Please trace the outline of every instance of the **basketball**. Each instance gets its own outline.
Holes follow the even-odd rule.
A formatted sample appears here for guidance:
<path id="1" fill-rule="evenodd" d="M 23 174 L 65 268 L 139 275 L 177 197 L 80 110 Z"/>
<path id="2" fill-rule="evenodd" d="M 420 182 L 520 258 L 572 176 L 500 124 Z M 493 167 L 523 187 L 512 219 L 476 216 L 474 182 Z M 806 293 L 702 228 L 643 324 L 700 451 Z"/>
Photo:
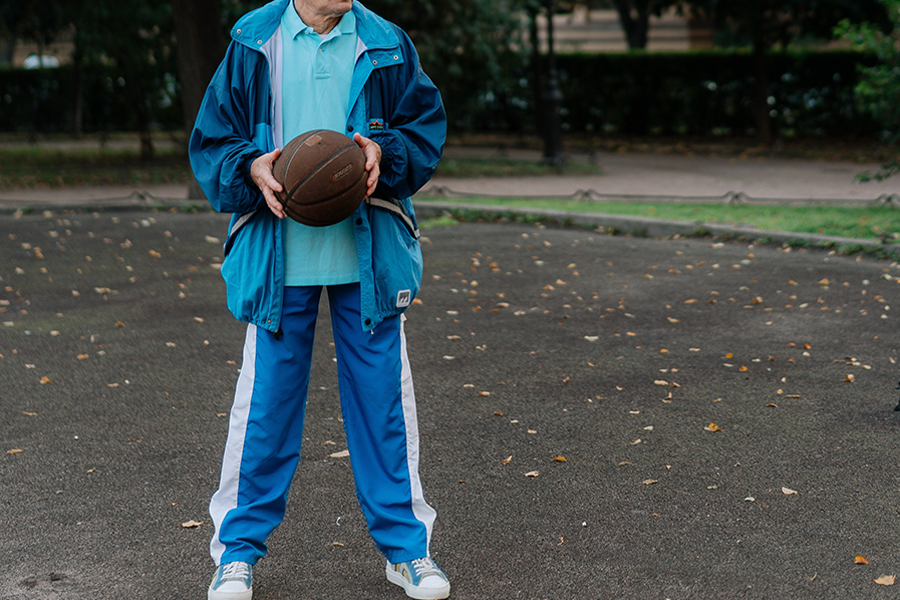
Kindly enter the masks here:
<path id="1" fill-rule="evenodd" d="M 350 216 L 362 202 L 366 194 L 368 173 L 365 169 L 365 156 L 361 148 L 350 138 L 335 131 L 320 129 L 304 133 L 290 141 L 273 164 L 273 174 L 284 190 L 276 195 L 283 206 L 285 214 L 301 224 L 318 227 L 336 224 Z"/>

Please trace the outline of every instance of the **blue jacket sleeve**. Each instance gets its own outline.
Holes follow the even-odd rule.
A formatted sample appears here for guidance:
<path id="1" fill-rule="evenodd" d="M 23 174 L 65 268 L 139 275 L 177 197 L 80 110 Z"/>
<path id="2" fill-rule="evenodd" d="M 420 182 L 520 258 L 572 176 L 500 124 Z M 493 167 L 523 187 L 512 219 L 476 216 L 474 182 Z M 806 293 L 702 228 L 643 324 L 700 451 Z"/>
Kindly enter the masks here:
<path id="1" fill-rule="evenodd" d="M 370 137 L 382 147 L 381 176 L 374 196 L 390 198 L 409 198 L 426 184 L 433 174 L 440 159 L 446 138 L 446 115 L 439 91 L 421 68 L 415 48 L 404 31 L 394 27 L 400 39 L 405 60 L 402 65 L 384 69 L 380 76 L 393 77 L 380 89 L 385 97 L 381 98 L 386 120 L 385 131 L 372 133 Z"/>
<path id="2" fill-rule="evenodd" d="M 223 61 L 218 68 L 208 88 L 196 120 L 189 144 L 189 154 L 192 168 L 199 183 L 214 209 L 220 212 L 244 214 L 259 208 L 266 203 L 261 193 L 248 177 L 249 163 L 264 152 L 259 140 L 254 140 L 258 108 L 256 99 L 259 85 L 257 77 L 247 77 L 257 68 L 268 70 L 261 55 L 232 42 Z"/>

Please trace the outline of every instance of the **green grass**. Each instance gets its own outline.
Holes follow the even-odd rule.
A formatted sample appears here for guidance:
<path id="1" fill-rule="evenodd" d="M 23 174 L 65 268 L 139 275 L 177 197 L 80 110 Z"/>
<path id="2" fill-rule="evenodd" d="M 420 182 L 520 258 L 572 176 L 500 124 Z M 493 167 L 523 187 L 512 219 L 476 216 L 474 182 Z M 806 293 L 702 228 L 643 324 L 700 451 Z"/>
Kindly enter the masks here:
<path id="1" fill-rule="evenodd" d="M 569 200 L 480 198 L 459 199 L 462 203 L 550 209 L 576 212 L 648 217 L 671 220 L 752 225 L 761 230 L 817 234 L 869 240 L 900 240 L 900 209 L 889 206 L 788 206 L 623 202 L 594 202 Z M 190 168 L 182 145 L 165 138 L 159 139 L 153 160 L 140 161 L 134 139 L 111 136 L 108 145 L 76 144 L 66 147 L 64 139 L 59 146 L 33 145 L 0 135 L 0 189 L 116 184 L 133 185 L 160 183 L 186 183 L 190 176 Z M 601 174 L 600 167 L 574 163 L 559 166 L 502 158 L 474 158 L 470 159 L 445 159 L 439 166 L 438 175 L 446 177 L 513 177 L 570 174 Z M 423 227 L 446 225 L 450 219 L 441 218 L 423 223 Z"/>
<path id="2" fill-rule="evenodd" d="M 860 239 L 882 240 L 886 236 L 900 243 L 900 208 L 888 206 L 852 206 L 816 205 L 791 206 L 666 203 L 623 202 L 608 202 L 515 198 L 470 197 L 453 201 L 466 204 L 478 204 L 520 208 L 532 208 L 569 211 L 573 212 L 647 217 L 668 220 L 748 225 L 762 230 L 801 233 L 808 233 Z"/>
<path id="3" fill-rule="evenodd" d="M 180 183 L 189 181 L 190 168 L 184 151 L 167 148 L 156 150 L 152 159 L 148 161 L 140 161 L 137 149 L 125 148 L 89 148 L 55 149 L 26 145 L 0 148 L 0 189 L 13 189 L 47 187 L 54 188 L 83 185 Z"/>
<path id="4" fill-rule="evenodd" d="M 190 176 L 190 168 L 184 151 L 168 147 L 157 148 L 151 161 L 141 161 L 135 148 L 89 147 L 57 149 L 38 146 L 17 145 L 0 148 L 0 189 L 13 189 L 43 187 L 56 188 L 77 185 L 172 183 L 186 183 Z M 526 161 L 497 158 L 447 159 L 440 163 L 437 175 L 445 177 L 511 177 L 553 175 L 596 175 L 602 172 L 599 167 L 573 163 L 557 166 Z"/>

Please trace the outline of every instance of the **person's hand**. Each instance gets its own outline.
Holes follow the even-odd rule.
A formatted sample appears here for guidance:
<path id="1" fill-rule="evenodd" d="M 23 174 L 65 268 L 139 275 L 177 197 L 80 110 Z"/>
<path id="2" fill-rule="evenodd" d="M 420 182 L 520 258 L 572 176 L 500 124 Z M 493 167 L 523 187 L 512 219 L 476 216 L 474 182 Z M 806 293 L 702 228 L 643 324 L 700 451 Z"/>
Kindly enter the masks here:
<path id="1" fill-rule="evenodd" d="M 366 170 L 369 174 L 367 181 L 367 189 L 366 198 L 370 197 L 374 192 L 376 188 L 380 174 L 380 163 L 382 155 L 382 149 L 378 143 L 357 133 L 352 138 L 363 151 L 366 157 Z"/>
<path id="2" fill-rule="evenodd" d="M 272 213 L 280 219 L 285 217 L 282 205 L 274 194 L 283 190 L 283 188 L 273 176 L 273 164 L 280 154 L 281 149 L 276 149 L 271 152 L 258 157 L 251 163 L 250 174 L 252 180 L 262 192 L 268 206 Z"/>

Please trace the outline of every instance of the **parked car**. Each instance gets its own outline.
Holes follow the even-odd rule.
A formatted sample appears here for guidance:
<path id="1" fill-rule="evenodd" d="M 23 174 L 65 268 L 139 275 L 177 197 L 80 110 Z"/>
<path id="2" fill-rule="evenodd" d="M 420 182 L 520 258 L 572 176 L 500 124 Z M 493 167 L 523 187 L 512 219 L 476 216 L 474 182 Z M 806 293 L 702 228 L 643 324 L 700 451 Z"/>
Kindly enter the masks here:
<path id="1" fill-rule="evenodd" d="M 23 65 L 25 69 L 50 68 L 58 68 L 60 65 L 60 61 L 56 56 L 50 55 L 40 55 L 32 54 L 23 61 Z"/>

